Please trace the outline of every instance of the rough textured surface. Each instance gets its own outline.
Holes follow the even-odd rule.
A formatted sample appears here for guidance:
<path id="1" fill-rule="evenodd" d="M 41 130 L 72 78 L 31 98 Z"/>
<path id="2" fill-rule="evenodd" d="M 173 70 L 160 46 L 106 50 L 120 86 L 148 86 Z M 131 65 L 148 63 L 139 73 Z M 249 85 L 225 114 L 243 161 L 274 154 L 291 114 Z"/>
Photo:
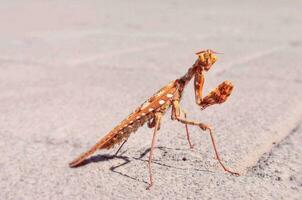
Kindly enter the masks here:
<path id="1" fill-rule="evenodd" d="M 302 85 L 302 40 L 301 15 L 302 3 L 298 1 L 227 1 L 109 1 L 90 0 L 86 1 L 30 1 L 24 2 L 12 1 L 0 3 L 0 21 L 1 25 L 0 46 L 0 192 L 0 199 L 182 199 L 302 199 L 301 161 Z M 86 150 L 157 90 L 170 81 L 183 75 L 196 59 L 194 53 L 201 48 L 209 48 L 223 52 L 217 63 L 207 75 L 205 87 L 207 92 L 226 79 L 231 80 L 235 86 L 234 94 L 224 105 L 211 107 L 201 112 L 195 104 L 192 83 L 188 86 L 182 104 L 191 119 L 200 120 L 212 126 L 215 131 L 219 150 L 224 161 L 229 167 L 242 173 L 241 177 L 235 177 L 223 172 L 215 159 L 208 135 L 195 128 L 190 128 L 192 140 L 196 148 L 192 150 L 188 148 L 183 125 L 169 121 L 170 116 L 166 115 L 162 124 L 155 151 L 153 168 L 155 184 L 151 191 L 146 191 L 148 176 L 147 161 L 152 131 L 144 127 L 131 136 L 118 157 L 112 157 L 114 150 L 98 152 L 84 167 L 73 169 L 68 168 L 68 162 Z"/>

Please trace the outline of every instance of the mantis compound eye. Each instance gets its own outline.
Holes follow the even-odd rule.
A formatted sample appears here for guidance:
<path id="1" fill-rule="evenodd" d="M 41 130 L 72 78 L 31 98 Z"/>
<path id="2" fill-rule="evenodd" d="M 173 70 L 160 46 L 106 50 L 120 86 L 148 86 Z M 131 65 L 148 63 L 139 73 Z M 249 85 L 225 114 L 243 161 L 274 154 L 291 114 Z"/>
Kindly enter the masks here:
<path id="1" fill-rule="evenodd" d="M 217 60 L 217 57 L 214 53 L 210 53 L 209 56 L 209 64 L 210 62 L 212 66 Z"/>

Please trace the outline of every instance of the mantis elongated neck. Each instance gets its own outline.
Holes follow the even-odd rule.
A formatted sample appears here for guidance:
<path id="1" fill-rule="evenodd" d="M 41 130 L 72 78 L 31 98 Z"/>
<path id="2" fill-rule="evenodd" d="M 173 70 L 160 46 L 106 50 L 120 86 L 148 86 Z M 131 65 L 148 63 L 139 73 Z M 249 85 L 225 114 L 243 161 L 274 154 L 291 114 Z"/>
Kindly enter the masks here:
<path id="1" fill-rule="evenodd" d="M 181 87 L 180 90 L 182 91 L 184 87 L 188 84 L 196 72 L 197 68 L 197 66 L 198 62 L 194 62 L 196 63 L 191 67 L 189 69 L 185 75 L 178 79 L 177 80 L 179 83 Z"/>

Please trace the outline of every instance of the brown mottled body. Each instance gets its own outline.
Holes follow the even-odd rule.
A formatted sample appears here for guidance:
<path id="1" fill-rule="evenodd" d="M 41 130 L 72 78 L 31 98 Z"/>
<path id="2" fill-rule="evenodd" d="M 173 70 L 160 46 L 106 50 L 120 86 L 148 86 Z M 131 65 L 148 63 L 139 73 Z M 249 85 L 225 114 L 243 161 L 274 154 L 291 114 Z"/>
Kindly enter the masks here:
<path id="1" fill-rule="evenodd" d="M 153 184 L 151 165 L 153 151 L 155 144 L 156 134 L 160 127 L 160 122 L 167 109 L 172 106 L 172 110 L 171 119 L 184 124 L 186 128 L 187 138 L 190 147 L 193 148 L 190 139 L 187 125 L 196 126 L 204 130 L 208 130 L 210 134 L 213 147 L 217 159 L 225 171 L 239 176 L 239 174 L 228 169 L 224 166 L 218 154 L 212 131 L 206 124 L 189 120 L 186 119 L 186 113 L 184 113 L 184 120 L 181 116 L 180 100 L 185 87 L 194 76 L 195 100 L 197 105 L 201 107 L 202 110 L 211 105 L 224 103 L 230 95 L 233 89 L 232 83 L 228 81 L 224 81 L 216 88 L 206 96 L 202 98 L 202 92 L 205 79 L 204 75 L 212 66 L 216 62 L 217 58 L 214 51 L 210 50 L 204 50 L 197 53 L 198 58 L 192 67 L 190 67 L 187 73 L 183 76 L 173 81 L 161 89 L 145 102 L 124 120 L 106 135 L 90 149 L 81 155 L 69 164 L 71 168 L 77 166 L 80 164 L 89 156 L 99 149 L 110 149 L 116 144 L 124 142 L 118 150 L 119 152 L 120 149 L 127 140 L 130 134 L 136 131 L 141 126 L 147 122 L 149 128 L 154 128 L 154 130 L 148 162 L 150 183 L 147 189 L 149 189 Z"/>
<path id="2" fill-rule="evenodd" d="M 89 156 L 97 150 L 102 149 L 109 149 L 120 143 L 128 138 L 130 134 L 136 132 L 138 128 L 142 126 L 147 122 L 153 120 L 156 112 L 165 113 L 166 109 L 170 107 L 173 97 L 176 91 L 176 83 L 177 82 L 173 81 L 161 89 L 139 107 L 124 120 L 106 135 L 89 150 L 73 161 L 70 164 L 71 167 L 74 167 L 78 165 Z M 150 124 L 149 127 L 153 127 L 155 125 Z"/>

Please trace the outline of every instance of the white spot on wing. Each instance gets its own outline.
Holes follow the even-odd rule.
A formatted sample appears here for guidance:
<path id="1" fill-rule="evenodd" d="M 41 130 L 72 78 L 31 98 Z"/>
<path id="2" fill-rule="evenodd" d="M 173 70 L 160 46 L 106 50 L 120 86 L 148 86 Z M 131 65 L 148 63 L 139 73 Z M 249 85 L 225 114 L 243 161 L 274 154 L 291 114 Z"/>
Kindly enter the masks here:
<path id="1" fill-rule="evenodd" d="M 161 105 L 165 103 L 165 101 L 164 100 L 160 100 L 159 103 Z"/>
<path id="2" fill-rule="evenodd" d="M 153 108 L 149 108 L 149 112 L 152 112 L 154 109 Z"/>
<path id="3" fill-rule="evenodd" d="M 167 96 L 169 98 L 173 97 L 173 95 L 169 93 L 165 96 Z"/>

